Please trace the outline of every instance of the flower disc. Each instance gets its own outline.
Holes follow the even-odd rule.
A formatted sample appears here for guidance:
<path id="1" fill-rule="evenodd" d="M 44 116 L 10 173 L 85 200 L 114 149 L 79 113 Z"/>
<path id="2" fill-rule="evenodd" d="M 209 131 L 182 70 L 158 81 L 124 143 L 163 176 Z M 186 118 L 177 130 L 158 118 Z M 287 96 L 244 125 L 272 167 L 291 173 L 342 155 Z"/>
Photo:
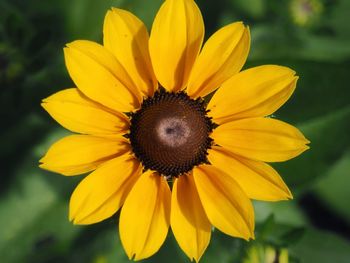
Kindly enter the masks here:
<path id="1" fill-rule="evenodd" d="M 189 171 L 196 165 L 207 162 L 207 149 L 210 148 L 211 142 L 209 135 L 212 129 L 213 124 L 206 114 L 204 103 L 201 99 L 194 100 L 190 98 L 183 92 L 177 93 L 170 93 L 163 90 L 144 101 L 140 109 L 132 115 L 130 131 L 130 139 L 133 150 L 135 154 L 140 160 L 144 164 L 145 168 L 157 171 L 161 174 L 168 176 L 177 176 Z"/>

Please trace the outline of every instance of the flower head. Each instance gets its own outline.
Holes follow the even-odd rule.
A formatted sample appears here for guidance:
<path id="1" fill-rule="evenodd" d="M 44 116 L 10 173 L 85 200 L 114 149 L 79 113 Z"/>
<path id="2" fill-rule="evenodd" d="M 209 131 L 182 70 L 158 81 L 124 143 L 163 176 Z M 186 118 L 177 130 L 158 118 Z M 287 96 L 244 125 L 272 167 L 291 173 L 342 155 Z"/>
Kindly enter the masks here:
<path id="1" fill-rule="evenodd" d="M 69 218 L 76 224 L 92 224 L 110 217 L 121 208 L 119 230 L 122 243 L 129 258 L 137 260 L 148 257 L 157 252 L 164 241 L 170 226 L 179 245 L 189 258 L 198 261 L 209 244 L 212 226 L 229 235 L 246 239 L 254 238 L 254 212 L 250 199 L 273 201 L 293 198 L 290 191 L 276 171 L 264 162 L 279 162 L 293 158 L 307 149 L 308 142 L 296 128 L 283 122 L 268 117 L 286 102 L 295 89 L 297 78 L 294 71 L 286 67 L 270 65 L 256 67 L 240 72 L 248 55 L 250 43 L 249 29 L 240 22 L 227 25 L 211 36 L 203 46 L 204 26 L 200 11 L 193 0 L 166 0 L 155 17 L 150 36 L 142 22 L 129 12 L 114 8 L 107 13 L 104 24 L 103 46 L 89 41 L 76 41 L 67 45 L 64 50 L 66 66 L 71 77 L 77 87 L 61 91 L 44 100 L 42 105 L 56 121 L 66 128 L 81 135 L 70 135 L 56 142 L 40 161 L 42 168 L 69 176 L 90 172 L 77 187 L 71 196 Z M 209 103 L 203 98 L 214 93 Z"/>

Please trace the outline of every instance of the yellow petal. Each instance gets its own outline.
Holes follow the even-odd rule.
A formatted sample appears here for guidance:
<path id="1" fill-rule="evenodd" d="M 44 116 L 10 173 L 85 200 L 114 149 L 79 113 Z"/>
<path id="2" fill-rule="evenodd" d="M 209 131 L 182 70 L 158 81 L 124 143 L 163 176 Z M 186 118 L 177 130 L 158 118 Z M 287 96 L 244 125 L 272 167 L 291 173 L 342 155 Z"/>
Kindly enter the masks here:
<path id="1" fill-rule="evenodd" d="M 106 108 L 92 101 L 86 97 L 75 88 L 71 88 L 58 92 L 43 100 L 42 106 L 54 119 L 64 127 L 74 132 L 86 134 L 98 135 L 127 133 L 126 132 L 129 126 L 129 122 L 126 116 L 117 112 L 112 113 Z"/>
<path id="2" fill-rule="evenodd" d="M 89 41 L 85 41 L 79 40 L 66 45 L 68 46 L 64 50 L 66 66 L 71 77 L 77 86 L 86 96 L 95 101 L 114 110 L 122 112 L 129 112 L 139 107 L 142 99 L 140 91 L 135 88 L 130 78 L 125 70 L 112 54 L 104 47 L 96 43 Z"/>
<path id="3" fill-rule="evenodd" d="M 145 25 L 135 16 L 131 13 L 122 9 L 112 8 L 112 10 L 108 11 L 104 23 L 104 46 L 113 53 L 113 54 L 126 70 L 134 83 L 142 92 L 145 96 L 151 96 L 156 88 L 158 84 L 154 74 L 150 59 L 148 46 L 149 36 Z"/>
<path id="4" fill-rule="evenodd" d="M 193 0 L 166 0 L 157 14 L 153 23 L 150 39 L 150 46 L 149 46 L 151 58 L 155 73 L 160 84 L 168 91 L 178 91 L 185 88 L 192 67 L 201 47 L 204 35 L 204 25 L 201 13 L 197 6 Z"/>
<path id="5" fill-rule="evenodd" d="M 124 202 L 126 197 L 141 174 L 141 166 L 139 161 L 127 155 L 124 155 L 113 159 L 103 164 L 93 172 L 82 180 L 72 194 L 70 201 L 70 209 L 69 214 L 70 220 L 77 224 L 90 224 L 98 222 L 110 217 L 121 207 Z"/>
<path id="6" fill-rule="evenodd" d="M 221 125 L 214 130 L 211 136 L 217 144 L 223 147 L 227 150 L 234 153 L 247 158 L 257 160 L 268 162 L 278 162 L 287 160 L 295 157 L 310 148 L 304 144 L 310 143 L 309 142 L 298 129 L 293 126 L 278 120 L 267 118 L 250 118 L 231 122 Z"/>
<path id="7" fill-rule="evenodd" d="M 121 241 L 129 259 L 138 260 L 149 257 L 158 251 L 165 239 L 168 231 L 170 216 L 170 211 L 171 193 L 167 182 L 164 178 L 153 172 L 146 172 L 140 177 L 126 199 L 120 215 L 119 229 Z"/>
<path id="8" fill-rule="evenodd" d="M 237 119 L 252 117 L 261 117 L 269 115 L 273 113 L 279 108 L 288 100 L 295 89 L 298 77 L 296 76 L 294 71 L 286 67 L 271 65 L 264 65 L 246 70 L 232 77 L 221 86 L 214 95 L 208 105 L 207 109 L 210 110 L 209 114 L 217 124 L 225 123 Z"/>
<path id="9" fill-rule="evenodd" d="M 240 186 L 250 199 L 270 201 L 286 200 L 292 198 L 290 191 L 278 173 L 269 165 L 263 162 L 251 160 L 233 154 L 218 146 L 215 146 L 208 150 L 208 159 L 212 165 L 219 168 L 233 178 Z"/>
<path id="10" fill-rule="evenodd" d="M 207 218 L 200 200 L 194 183 L 192 174 L 190 175 L 183 175 L 176 179 L 173 185 L 172 191 L 171 214 L 171 218 L 170 220 L 173 233 L 178 243 L 181 248 L 192 261 L 194 258 L 197 263 L 203 254 L 209 243 L 211 234 L 211 225 Z"/>
<path id="11" fill-rule="evenodd" d="M 242 22 L 236 22 L 222 28 L 212 35 L 205 44 L 192 70 L 188 84 L 187 93 L 192 97 L 205 96 L 212 92 L 228 79 L 240 71 L 246 60 L 249 52 L 250 44 L 250 38 L 249 29 L 244 26 Z"/>
<path id="12" fill-rule="evenodd" d="M 215 167 L 211 165 L 203 165 L 198 167 L 194 168 L 193 173 L 195 184 L 197 188 L 200 199 L 208 218 L 212 225 L 213 225 L 221 231 L 229 235 L 237 237 L 241 237 L 247 240 L 250 238 L 254 238 L 254 211 L 251 202 L 233 178 Z"/>
<path id="13" fill-rule="evenodd" d="M 40 167 L 47 170 L 63 174 L 64 175 L 75 175 L 85 173 L 95 169 L 102 163 L 109 159 L 120 155 L 129 151 L 130 147 L 127 141 L 123 137 L 111 139 L 104 138 L 87 135 L 70 135 L 58 141 L 52 145 L 44 157 L 40 161 Z"/>

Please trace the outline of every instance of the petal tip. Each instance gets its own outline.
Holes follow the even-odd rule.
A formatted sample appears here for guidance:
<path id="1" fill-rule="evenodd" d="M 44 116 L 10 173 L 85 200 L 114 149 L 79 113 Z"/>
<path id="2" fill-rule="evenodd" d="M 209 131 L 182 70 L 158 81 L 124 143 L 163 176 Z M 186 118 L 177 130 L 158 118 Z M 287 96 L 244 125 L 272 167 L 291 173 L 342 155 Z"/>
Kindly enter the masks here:
<path id="1" fill-rule="evenodd" d="M 268 65 L 263 65 L 258 67 L 269 67 L 281 70 L 282 72 L 286 74 L 286 78 L 288 76 L 292 76 L 299 77 L 297 76 L 296 75 L 296 71 L 286 66 L 280 65 L 270 64 L 266 64 Z"/>
<path id="2" fill-rule="evenodd" d="M 74 48 L 79 48 L 79 44 L 82 43 L 91 43 L 90 41 L 84 40 L 74 40 L 74 41 L 67 43 L 66 44 L 64 48 L 63 49 L 68 51 L 69 49 Z"/>
<path id="3" fill-rule="evenodd" d="M 310 149 L 310 146 L 306 144 L 305 144 L 303 148 L 302 147 L 302 152 L 306 151 Z"/>
<path id="4" fill-rule="evenodd" d="M 288 187 L 289 186 L 285 185 L 284 189 L 286 196 L 285 200 L 289 201 L 287 200 L 293 200 L 294 198 L 292 193 Z"/>
<path id="5" fill-rule="evenodd" d="M 107 10 L 107 12 L 105 16 L 105 24 L 107 20 L 110 21 L 110 20 L 112 16 L 117 14 L 117 11 L 115 7 L 111 7 L 111 8 Z M 105 26 L 107 25 L 103 25 Z"/>
<path id="6" fill-rule="evenodd" d="M 137 260 L 136 255 L 136 253 L 130 253 L 126 252 L 129 260 L 132 261 L 136 261 Z"/>
<path id="7" fill-rule="evenodd" d="M 66 49 L 67 50 L 75 45 L 76 45 L 79 40 L 74 40 L 74 41 L 66 43 L 64 49 Z"/>
<path id="8" fill-rule="evenodd" d="M 74 224 L 72 225 L 89 225 L 94 223 L 96 222 L 87 222 L 85 219 L 85 217 L 80 218 L 76 217 L 74 219 L 73 217 L 70 221 Z"/>
<path id="9" fill-rule="evenodd" d="M 248 242 L 252 240 L 255 240 L 255 236 L 254 232 L 250 232 L 249 234 L 240 236 L 241 238 Z"/>
<path id="10" fill-rule="evenodd" d="M 119 8 L 113 7 L 111 7 L 109 11 L 108 9 L 108 12 L 117 13 L 121 11 L 126 11 L 124 10 Z"/>
<path id="11" fill-rule="evenodd" d="M 43 99 L 41 104 L 39 105 L 47 111 L 47 105 L 48 103 L 47 98 L 45 99 Z"/>
<path id="12" fill-rule="evenodd" d="M 248 34 L 249 38 L 249 43 L 250 41 L 250 29 L 249 25 L 245 25 L 245 32 Z"/>
<path id="13" fill-rule="evenodd" d="M 69 220 L 74 224 L 72 225 L 77 225 L 75 226 L 80 225 L 84 225 L 82 223 L 75 218 L 71 219 L 73 220 Z"/>
<path id="14" fill-rule="evenodd" d="M 250 237 L 249 237 L 248 241 L 253 240 L 255 240 L 255 234 L 256 233 L 252 232 Z"/>
<path id="15" fill-rule="evenodd" d="M 46 157 L 46 155 L 43 156 L 43 157 L 38 160 L 40 161 L 38 161 L 40 165 L 43 165 L 45 161 Z"/>
<path id="16" fill-rule="evenodd" d="M 244 22 L 242 21 L 237 21 L 230 24 L 235 25 L 240 25 L 245 26 Z"/>
<path id="17" fill-rule="evenodd" d="M 71 222 L 75 225 L 77 224 L 76 221 L 76 212 L 74 212 L 73 213 L 72 208 L 70 204 L 69 210 L 68 214 L 69 213 L 68 217 L 70 222 Z"/>

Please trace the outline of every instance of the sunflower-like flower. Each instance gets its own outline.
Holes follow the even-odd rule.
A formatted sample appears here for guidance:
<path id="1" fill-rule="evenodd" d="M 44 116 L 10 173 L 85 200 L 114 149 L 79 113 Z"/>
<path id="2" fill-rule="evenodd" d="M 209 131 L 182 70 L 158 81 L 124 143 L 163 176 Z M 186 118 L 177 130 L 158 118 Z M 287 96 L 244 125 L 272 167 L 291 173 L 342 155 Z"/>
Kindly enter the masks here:
<path id="1" fill-rule="evenodd" d="M 69 217 L 74 224 L 92 224 L 110 217 L 120 209 L 119 231 L 122 244 L 129 258 L 138 260 L 149 257 L 158 251 L 166 237 L 170 226 L 179 245 L 189 258 L 198 261 L 209 244 L 212 226 L 228 235 L 247 239 L 254 238 L 254 212 L 250 199 L 273 201 L 293 198 L 290 191 L 276 171 L 264 162 L 278 162 L 290 159 L 300 154 L 308 148 L 306 139 L 295 127 L 278 120 L 268 117 L 286 102 L 293 92 L 298 78 L 293 70 L 282 66 L 268 65 L 253 68 L 240 72 L 248 55 L 250 44 L 249 29 L 240 22 L 229 24 L 213 34 L 203 46 L 204 25 L 201 13 L 193 0 L 166 0 L 155 17 L 150 36 L 142 22 L 128 11 L 112 8 L 105 17 L 103 46 L 93 42 L 80 40 L 68 44 L 64 49 L 66 67 L 77 88 L 63 90 L 43 100 L 42 105 L 55 120 L 67 129 L 81 135 L 70 135 L 53 144 L 41 161 L 40 167 L 69 176 L 92 172 L 83 179 L 72 194 L 70 202 Z"/>

